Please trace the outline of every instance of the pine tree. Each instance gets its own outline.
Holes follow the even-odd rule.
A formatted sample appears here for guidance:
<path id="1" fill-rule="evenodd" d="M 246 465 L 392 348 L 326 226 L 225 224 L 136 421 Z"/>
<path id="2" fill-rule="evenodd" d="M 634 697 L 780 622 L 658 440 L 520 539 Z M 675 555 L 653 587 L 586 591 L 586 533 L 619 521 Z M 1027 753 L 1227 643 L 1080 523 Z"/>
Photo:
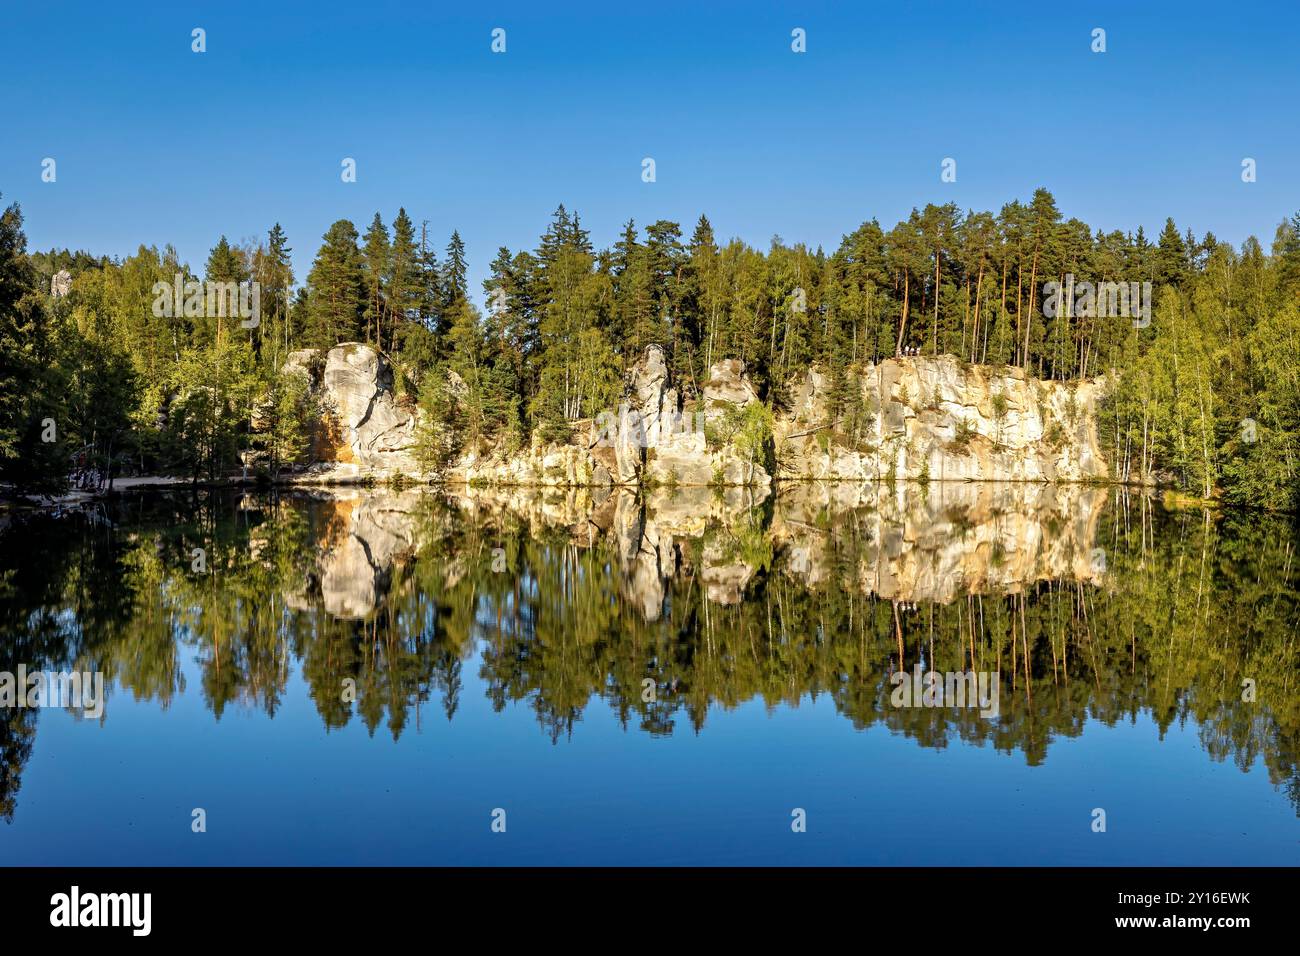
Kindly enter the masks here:
<path id="1" fill-rule="evenodd" d="M 420 323 L 431 333 L 436 333 L 442 328 L 441 317 L 441 278 L 442 272 L 435 247 L 428 240 L 428 222 L 422 222 L 417 262 L 420 278 L 418 284 L 418 293 L 419 305 L 417 309 Z"/>
<path id="2" fill-rule="evenodd" d="M 414 226 L 404 208 L 400 208 L 393 224 L 391 251 L 391 269 L 388 282 L 388 303 L 389 329 L 387 341 L 389 349 L 403 336 L 401 331 L 408 322 L 421 321 L 424 304 L 424 264 L 415 240 Z"/>
<path id="3" fill-rule="evenodd" d="M 61 414 L 54 397 L 61 394 L 60 376 L 54 362 L 54 341 L 50 335 L 36 274 L 26 254 L 26 242 L 21 211 L 15 203 L 0 212 L 0 481 L 12 483 L 18 491 L 59 491 L 66 482 L 67 443 L 58 440 Z M 53 424 L 54 441 L 43 441 Z"/>
<path id="4" fill-rule="evenodd" d="M 365 236 L 362 258 L 367 294 L 365 312 L 367 340 L 382 348 L 383 341 L 383 323 L 387 308 L 385 295 L 392 268 L 392 251 L 387 227 L 377 211 Z"/>
<path id="5" fill-rule="evenodd" d="M 259 350 L 264 342 L 270 341 L 269 357 L 273 368 L 279 367 L 279 357 L 293 350 L 293 336 L 289 318 L 289 297 L 294 278 L 287 238 L 280 224 L 276 223 L 268 233 L 267 242 L 254 253 L 252 278 L 261 285 L 261 321 L 257 329 Z"/>
<path id="6" fill-rule="evenodd" d="M 306 317 L 306 337 L 311 346 L 328 348 L 341 342 L 361 340 L 365 329 L 364 318 L 366 303 L 365 283 L 355 227 L 349 220 L 338 220 L 326 232 L 307 280 L 308 290 Z"/>
<path id="7" fill-rule="evenodd" d="M 533 345 L 523 312 L 522 283 L 515 266 L 515 259 L 507 247 L 501 246 L 489 267 L 489 277 L 482 283 L 489 305 L 484 335 L 501 395 L 503 424 L 521 434 L 525 424 L 521 417 L 521 397 L 525 392 L 526 365 Z"/>
<path id="8" fill-rule="evenodd" d="M 914 208 L 908 221 L 899 223 L 886 237 L 886 256 L 891 270 L 895 276 L 895 285 L 898 290 L 901 309 L 899 314 L 895 353 L 901 355 L 905 345 L 916 339 L 909 328 L 912 300 L 924 263 L 924 242 L 920 233 L 918 213 Z"/>
<path id="9" fill-rule="evenodd" d="M 1273 249 L 1273 256 L 1278 260 L 1278 282 L 1280 291 L 1288 292 L 1300 286 L 1300 212 L 1298 212 L 1280 224 L 1275 234 Z M 1207 235 L 1205 242 L 1207 246 L 1213 241 L 1213 237 Z"/>
<path id="10" fill-rule="evenodd" d="M 682 303 L 683 321 L 697 345 L 697 357 L 688 377 L 694 391 L 699 392 L 711 366 L 724 318 L 725 299 L 718 251 L 712 227 L 706 216 L 702 214 L 697 222 L 688 247 Z"/>
<path id="11" fill-rule="evenodd" d="M 689 381 L 694 330 L 683 327 L 681 308 L 685 262 L 685 250 L 680 241 L 681 231 L 679 224 L 666 220 L 660 220 L 647 227 L 645 253 L 651 276 L 652 320 L 648 326 L 643 326 L 638 336 L 641 346 L 657 343 L 664 347 L 669 368 L 677 375 Z"/>
<path id="12" fill-rule="evenodd" d="M 210 252 L 205 269 L 206 286 L 204 300 L 204 317 L 195 325 L 201 341 L 208 341 L 214 338 L 218 348 L 227 334 L 227 325 L 238 323 L 234 308 L 238 297 L 232 298 L 230 288 L 249 280 L 249 272 L 242 251 L 232 246 L 223 234 Z"/>

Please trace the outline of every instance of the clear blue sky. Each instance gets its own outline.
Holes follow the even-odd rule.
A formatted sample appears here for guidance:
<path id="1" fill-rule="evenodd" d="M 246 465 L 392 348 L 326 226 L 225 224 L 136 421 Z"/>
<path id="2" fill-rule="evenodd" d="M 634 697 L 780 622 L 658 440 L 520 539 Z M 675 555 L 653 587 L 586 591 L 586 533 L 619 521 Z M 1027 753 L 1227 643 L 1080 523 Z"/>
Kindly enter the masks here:
<path id="1" fill-rule="evenodd" d="M 389 223 L 400 205 L 429 224 L 440 250 L 455 227 L 467 242 L 475 293 L 498 246 L 532 247 L 558 202 L 579 211 L 598 246 L 611 244 L 624 220 L 677 219 L 686 233 L 704 211 L 722 239 L 736 235 L 763 248 L 772 235 L 833 249 L 842 235 L 874 215 L 887 226 L 928 201 L 992 210 L 1045 184 L 1066 214 L 1103 228 L 1158 230 L 1166 218 L 1237 243 L 1253 233 L 1268 245 L 1278 221 L 1300 208 L 1300 125 L 1298 121 L 1300 2 L 982 3 L 709 3 L 571 4 L 548 13 L 535 3 L 150 3 L 7 3 L 0 14 L 0 62 L 6 66 L 0 123 L 0 193 L 23 206 L 31 248 L 70 247 L 117 255 L 169 241 L 197 268 L 217 238 L 256 239 L 278 220 L 288 233 L 300 282 L 328 225 L 346 216 L 363 229 L 377 209 Z M 1241 158 L 1257 159 L 1258 182 L 1241 183 Z M 357 159 L 358 182 L 340 182 L 342 158 Z M 507 29 L 507 53 L 490 52 L 492 28 Z M 939 182 L 944 157 L 957 159 L 957 183 Z M 207 29 L 207 53 L 191 53 L 192 28 Z M 1107 30 L 1107 53 L 1090 52 L 1092 28 Z M 57 183 L 40 182 L 44 157 L 57 159 Z M 794 27 L 807 30 L 807 54 L 790 51 Z M 641 160 L 656 159 L 657 183 L 641 182 Z"/>

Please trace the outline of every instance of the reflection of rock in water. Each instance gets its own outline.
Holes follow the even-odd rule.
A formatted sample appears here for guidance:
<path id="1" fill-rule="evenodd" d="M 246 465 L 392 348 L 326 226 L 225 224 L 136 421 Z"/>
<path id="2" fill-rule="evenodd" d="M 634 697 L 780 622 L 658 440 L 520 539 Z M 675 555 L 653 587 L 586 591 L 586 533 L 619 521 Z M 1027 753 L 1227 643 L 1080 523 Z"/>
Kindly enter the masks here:
<path id="1" fill-rule="evenodd" d="M 613 545 L 622 575 L 621 594 L 651 622 L 661 619 L 668 582 L 685 567 L 684 543 L 705 537 L 701 575 L 710 599 L 717 603 L 736 603 L 741 599 L 744 587 L 757 568 L 732 556 L 733 549 L 726 548 L 727 529 L 749 520 L 748 515 L 769 496 L 767 489 L 684 487 L 672 490 L 658 489 L 642 498 L 629 489 L 595 490 L 593 494 L 584 489 L 539 493 L 537 489 L 465 489 L 458 499 L 464 511 L 481 514 L 511 513 L 531 527 L 566 528 L 578 545 L 592 546 L 603 540 Z"/>
<path id="2" fill-rule="evenodd" d="M 585 489 L 464 489 L 454 500 L 471 521 L 511 516 L 535 532 L 562 528 L 578 546 L 612 545 L 621 572 L 621 593 L 649 622 L 661 619 L 669 580 L 686 571 L 697 573 L 710 602 L 726 605 L 740 603 L 759 569 L 775 552 L 777 569 L 810 587 L 832 584 L 896 601 L 948 603 L 967 593 L 1016 593 L 1036 581 L 1050 579 L 1099 582 L 1105 565 L 1092 554 L 1098 520 L 1107 497 L 1104 489 L 1073 485 L 959 483 L 933 483 L 925 488 L 915 485 L 801 483 L 783 486 L 772 502 L 772 520 L 765 528 L 760 507 L 769 494 L 738 487 L 659 489 L 643 497 L 625 489 L 592 493 Z M 419 551 L 417 515 L 428 492 L 417 489 L 399 493 L 341 490 L 317 495 L 331 506 L 316 564 L 324 610 L 337 618 L 358 619 L 370 615 L 380 602 L 393 561 Z M 851 535 L 856 543 L 847 568 L 842 546 Z M 285 601 L 292 607 L 307 606 L 306 596 L 288 594 Z"/>
<path id="3" fill-rule="evenodd" d="M 467 512 L 512 513 L 533 527 L 566 528 L 580 546 L 608 538 L 614 548 L 623 575 L 622 592 L 651 622 L 661 617 L 667 581 L 682 570 L 698 571 L 710 602 L 738 604 L 765 557 L 777 551 L 776 567 L 811 587 L 831 583 L 892 600 L 948 603 L 966 593 L 1016 593 L 1038 580 L 1065 579 L 1098 583 L 1105 567 L 1093 555 L 1098 520 L 1107 498 L 1105 489 L 1076 485 L 965 483 L 933 483 L 924 488 L 914 484 L 786 484 L 773 499 L 771 525 L 763 528 L 760 506 L 768 496 L 735 487 L 720 492 L 705 488 L 659 489 L 642 498 L 624 489 L 605 494 L 598 503 L 583 489 L 541 495 L 531 489 L 466 490 L 458 500 Z M 837 548 L 850 534 L 858 543 L 848 576 Z M 699 541 L 699 568 L 692 567 L 693 543 Z"/>
<path id="4" fill-rule="evenodd" d="M 865 530 L 868 543 L 856 562 L 857 588 L 889 600 L 949 603 L 965 593 L 1017 593 L 1037 580 L 1064 579 L 1099 583 L 1105 566 L 1093 556 L 1098 520 L 1107 499 L 1106 489 L 1076 485 L 965 483 L 932 483 L 924 490 L 915 485 L 840 484 L 784 486 L 776 500 L 772 534 L 788 558 L 783 569 L 810 586 L 827 582 L 837 572 L 829 558 L 837 531 L 848 521 Z"/>
<path id="5" fill-rule="evenodd" d="M 374 611 L 386 586 L 390 568 L 396 559 L 413 554 L 417 548 L 417 513 L 424 498 L 420 491 L 396 493 L 359 491 L 342 491 L 318 496 L 333 508 L 317 560 L 323 606 L 331 616 L 347 619 L 364 618 Z M 286 596 L 286 601 L 293 605 L 293 596 Z"/>

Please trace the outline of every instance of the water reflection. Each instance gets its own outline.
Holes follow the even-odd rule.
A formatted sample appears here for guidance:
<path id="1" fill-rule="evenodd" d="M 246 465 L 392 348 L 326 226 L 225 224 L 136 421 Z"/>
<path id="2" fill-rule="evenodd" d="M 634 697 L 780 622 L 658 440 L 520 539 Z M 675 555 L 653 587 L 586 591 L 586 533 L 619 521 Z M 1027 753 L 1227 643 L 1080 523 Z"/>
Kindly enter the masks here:
<path id="1" fill-rule="evenodd" d="M 434 705 L 454 724 L 466 667 L 477 668 L 495 710 L 525 701 L 550 739 L 563 739 L 597 697 L 608 702 L 623 724 L 654 735 L 705 729 L 709 711 L 759 698 L 773 709 L 824 693 L 858 729 L 880 723 L 928 748 L 965 738 L 1043 762 L 1055 737 L 1079 735 L 1088 716 L 1111 724 L 1148 711 L 1161 729 L 1191 719 L 1209 756 L 1247 768 L 1260 759 L 1299 808 L 1295 547 L 1292 527 L 1265 517 L 1165 512 L 1150 501 L 1102 488 L 938 483 L 929 486 L 793 485 L 760 500 L 742 489 L 593 494 L 584 491 L 328 492 L 294 496 L 146 495 L 123 499 L 96 512 L 16 520 L 0 536 L 0 669 L 101 670 L 114 693 L 161 703 L 197 690 L 217 720 L 233 703 L 275 713 L 297 667 L 327 728 L 360 719 L 373 735 L 383 725 L 395 740 Z M 1000 715 L 991 721 L 974 709 L 891 707 L 889 674 L 918 665 L 942 671 L 998 671 L 1003 679 Z M 0 813 L 11 819 L 40 712 L 0 709 Z M 181 662 L 197 659 L 202 686 L 187 689 Z M 1254 701 L 1242 699 L 1246 680 L 1254 682 Z"/>

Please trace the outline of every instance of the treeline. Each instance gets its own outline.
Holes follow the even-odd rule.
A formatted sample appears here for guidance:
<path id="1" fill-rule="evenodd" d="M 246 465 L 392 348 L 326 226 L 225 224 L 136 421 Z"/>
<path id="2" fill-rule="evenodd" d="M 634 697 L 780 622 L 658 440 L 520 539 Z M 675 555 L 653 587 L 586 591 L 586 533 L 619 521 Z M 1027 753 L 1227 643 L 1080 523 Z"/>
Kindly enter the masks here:
<path id="1" fill-rule="evenodd" d="M 287 238 L 277 224 L 257 246 L 237 247 L 220 239 L 201 276 L 209 283 L 258 282 L 262 290 L 260 322 L 248 329 L 235 317 L 155 315 L 153 283 L 196 277 L 171 248 L 144 247 L 121 262 L 65 252 L 25 254 L 18 209 L 4 212 L 0 333 L 15 344 L 0 387 L 26 397 L 0 418 L 0 478 L 23 487 L 58 484 L 70 453 L 108 475 L 134 469 L 214 477 L 248 462 L 288 462 L 301 455 L 311 408 L 278 371 L 290 351 L 366 341 L 390 355 L 401 387 L 448 435 L 447 457 L 474 443 L 564 438 L 572 423 L 616 405 L 626 369 L 651 344 L 661 345 L 685 400 L 697 398 L 717 360 L 741 358 L 768 404 L 779 410 L 791 378 L 816 363 L 831 374 L 831 413 L 858 400 L 855 377 L 866 364 L 899 354 L 953 354 L 970 363 L 1013 366 L 1040 378 L 1064 380 L 1106 374 L 1114 384 L 1103 425 L 1108 456 L 1121 480 L 1174 482 L 1197 495 L 1294 510 L 1300 417 L 1300 214 L 1278 226 L 1270 254 L 1252 237 L 1238 250 L 1208 234 L 1199 239 L 1169 221 L 1153 243 L 1144 233 L 1104 232 L 1061 214 L 1050 192 L 1039 188 L 1028 203 L 1010 201 L 996 214 L 929 204 L 887 230 L 872 219 L 846 235 L 833 254 L 774 238 L 765 252 L 736 239 L 721 243 L 703 215 L 687 235 L 677 222 L 628 223 L 612 248 L 597 250 L 577 214 L 560 207 L 534 250 L 498 249 L 484 283 L 485 311 L 471 303 L 464 245 L 454 231 L 440 258 L 425 222 L 418 227 L 403 208 L 388 225 L 377 213 L 363 235 L 346 219 L 331 225 L 297 294 Z M 1050 307 L 1046 283 L 1068 284 L 1151 282 L 1154 310 L 1150 324 L 1127 315 L 1077 314 Z M 49 282 L 60 268 L 73 274 L 69 294 L 51 298 Z M 38 448 L 46 419 L 55 420 L 67 440 Z"/>

